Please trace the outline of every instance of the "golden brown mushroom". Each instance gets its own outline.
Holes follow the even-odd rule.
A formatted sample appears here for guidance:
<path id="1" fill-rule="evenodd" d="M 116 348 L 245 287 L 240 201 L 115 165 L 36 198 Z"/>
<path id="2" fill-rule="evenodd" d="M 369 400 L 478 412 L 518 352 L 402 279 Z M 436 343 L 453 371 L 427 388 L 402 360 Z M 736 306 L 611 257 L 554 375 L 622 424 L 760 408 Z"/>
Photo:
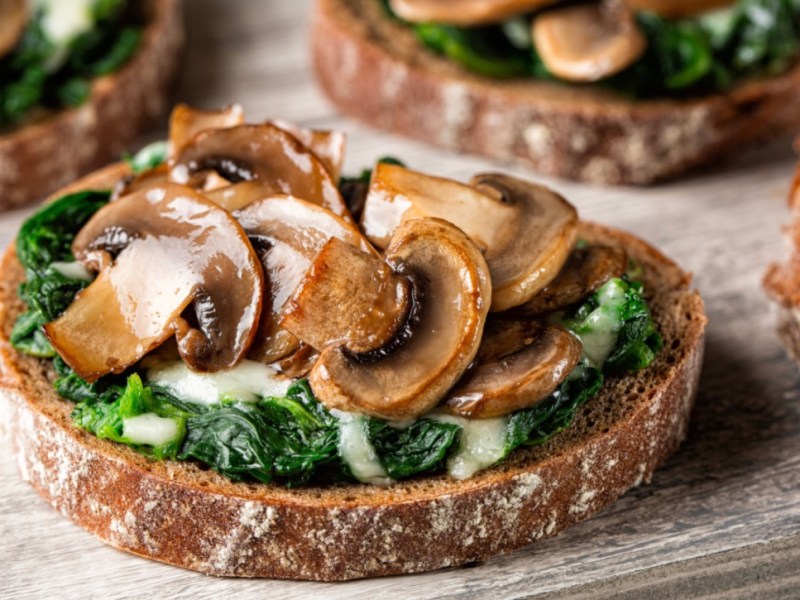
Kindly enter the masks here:
<path id="1" fill-rule="evenodd" d="M 556 76 L 568 81 L 579 82 L 590 82 L 600 80 L 620 72 L 631 65 L 643 55 L 646 49 L 646 39 L 637 24 L 633 14 L 626 6 L 617 2 L 603 2 L 558 7 L 536 16 L 532 24 L 532 34 L 536 49 L 548 70 Z"/>
<path id="2" fill-rule="evenodd" d="M 28 12 L 26 0 L 0 0 L 0 58 L 12 50 L 18 43 L 25 29 L 28 19 Z"/>
<path id="3" fill-rule="evenodd" d="M 108 373 L 120 373 L 171 337 L 175 335 L 181 357 L 192 368 L 203 371 L 215 371 L 232 367 L 242 358 L 252 342 L 260 316 L 264 283 L 261 266 L 240 225 L 227 213 L 191 189 L 173 184 L 164 184 L 123 197 L 98 211 L 74 239 L 73 252 L 78 260 L 100 273 L 58 319 L 44 326 L 47 336 L 62 358 L 84 379 L 91 382 Z"/>
<path id="4" fill-rule="evenodd" d="M 555 3 L 561 0 L 390 0 L 391 9 L 400 17 L 411 22 L 436 22 L 467 26 L 501 22 L 511 17 L 530 12 Z"/>

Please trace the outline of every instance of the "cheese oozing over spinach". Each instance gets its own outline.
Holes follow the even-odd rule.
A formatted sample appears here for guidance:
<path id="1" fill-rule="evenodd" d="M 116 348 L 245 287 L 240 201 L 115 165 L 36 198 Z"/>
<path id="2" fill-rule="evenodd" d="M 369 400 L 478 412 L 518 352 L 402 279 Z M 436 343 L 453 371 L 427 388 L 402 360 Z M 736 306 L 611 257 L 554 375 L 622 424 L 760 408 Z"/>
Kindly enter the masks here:
<path id="1" fill-rule="evenodd" d="M 140 415 L 122 419 L 122 436 L 132 444 L 154 446 L 152 447 L 163 446 L 177 439 L 180 432 L 179 425 L 173 418 L 161 417 L 154 413 L 145 413 Z"/>

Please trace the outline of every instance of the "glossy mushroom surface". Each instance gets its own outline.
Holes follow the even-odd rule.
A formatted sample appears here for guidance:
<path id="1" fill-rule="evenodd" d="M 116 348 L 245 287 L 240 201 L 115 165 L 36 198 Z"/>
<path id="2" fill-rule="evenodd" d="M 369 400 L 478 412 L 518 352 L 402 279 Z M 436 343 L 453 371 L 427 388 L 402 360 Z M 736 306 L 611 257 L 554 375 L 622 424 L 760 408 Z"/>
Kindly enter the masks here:
<path id="1" fill-rule="evenodd" d="M 398 273 L 415 273 L 419 285 L 424 285 L 424 306 L 408 340 L 394 352 L 367 363 L 360 362 L 341 346 L 328 348 L 322 352 L 308 378 L 315 394 L 326 407 L 397 421 L 415 418 L 434 407 L 466 370 L 478 350 L 491 296 L 491 284 L 487 265 L 477 246 L 458 228 L 441 219 L 414 219 L 404 223 L 398 228 L 386 253 L 386 261 Z"/>
<path id="2" fill-rule="evenodd" d="M 330 346 L 343 346 L 353 353 L 364 353 L 378 350 L 389 345 L 405 322 L 413 302 L 410 280 L 397 274 L 381 259 L 336 238 L 331 238 L 319 253 L 283 310 L 281 326 L 307 344 L 320 351 Z"/>
<path id="3" fill-rule="evenodd" d="M 241 105 L 236 104 L 217 110 L 204 110 L 193 108 L 186 104 L 178 104 L 172 111 L 170 118 L 169 131 L 170 157 L 175 157 L 199 133 L 206 130 L 226 128 L 244 124 L 244 112 Z"/>
<path id="4" fill-rule="evenodd" d="M 290 194 L 321 206 L 350 221 L 350 216 L 335 183 L 325 166 L 317 156 L 289 133 L 273 125 L 262 124 L 258 125 L 241 125 L 229 128 L 203 131 L 193 138 L 192 142 L 183 148 L 170 163 L 170 179 L 178 183 L 188 183 L 193 176 L 205 171 L 216 171 L 231 183 L 256 180 L 272 193 Z"/>
<path id="5" fill-rule="evenodd" d="M 280 326 L 283 307 L 295 291 L 319 252 L 331 238 L 337 238 L 363 251 L 377 256 L 376 251 L 353 225 L 321 207 L 291 196 L 275 195 L 250 203 L 234 214 L 256 248 L 265 270 L 268 302 L 262 313 L 258 334 L 249 354 L 250 358 L 270 363 L 286 356 L 298 348 L 300 340 Z"/>
<path id="6" fill-rule="evenodd" d="M 572 371 L 581 357 L 581 343 L 566 330 L 552 326 L 543 326 L 531 321 L 498 319 L 490 318 L 484 331 L 484 336 L 474 366 L 454 388 L 440 406 L 445 412 L 469 418 L 489 418 L 501 416 L 535 405 L 553 393 Z"/>
<path id="7" fill-rule="evenodd" d="M 235 366 L 244 355 L 254 337 L 261 310 L 264 283 L 261 266 L 241 227 L 229 214 L 189 188 L 172 184 L 166 184 L 134 193 L 109 204 L 96 213 L 74 239 L 73 252 L 77 259 L 99 274 L 59 318 L 45 326 L 46 334 L 60 355 L 84 380 L 93 381 L 104 374 L 121 372 L 174 335 L 181 358 L 194 370 L 217 371 Z"/>
<path id="8" fill-rule="evenodd" d="M 600 80 L 620 72 L 638 60 L 645 53 L 647 41 L 636 22 L 633 12 L 619 2 L 599 2 L 558 7 L 535 16 L 532 25 L 532 34 L 535 46 L 544 64 L 551 73 L 565 80 L 575 82 L 591 82 Z"/>
<path id="9" fill-rule="evenodd" d="M 345 155 L 346 143 L 346 135 L 340 131 L 316 130 L 301 127 L 291 122 L 280 120 L 272 120 L 268 122 L 291 134 L 316 155 L 327 169 L 333 181 L 338 182 L 340 177 Z"/>

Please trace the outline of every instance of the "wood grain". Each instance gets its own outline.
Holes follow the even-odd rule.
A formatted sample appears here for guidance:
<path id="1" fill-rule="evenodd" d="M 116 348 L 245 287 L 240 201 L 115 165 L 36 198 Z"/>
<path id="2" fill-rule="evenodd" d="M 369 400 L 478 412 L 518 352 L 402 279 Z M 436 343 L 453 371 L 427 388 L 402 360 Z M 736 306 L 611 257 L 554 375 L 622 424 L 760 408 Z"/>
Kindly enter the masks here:
<path id="1" fill-rule="evenodd" d="M 18 477 L 7 442 L 0 444 L 0 598 L 64 597 L 69 598 L 168 597 L 201 599 L 225 597 L 338 598 L 461 598 L 578 597 L 786 598 L 800 595 L 797 573 L 800 513 L 800 377 L 776 339 L 771 311 L 759 285 L 766 264 L 782 255 L 780 228 L 787 218 L 784 201 L 795 163 L 787 140 L 675 183 L 651 189 L 596 188 L 538 177 L 572 200 L 585 217 L 626 228 L 652 242 L 694 274 L 709 311 L 706 364 L 688 441 L 647 486 L 636 489 L 596 517 L 518 553 L 471 568 L 342 584 L 326 584 L 216 579 L 147 561 L 110 549 L 54 512 Z M 309 72 L 304 33 L 310 2 L 194 0 L 188 4 L 189 48 L 179 99 L 206 106 L 242 101 L 252 120 L 276 116 L 320 127 L 343 127 L 350 135 L 347 170 L 354 171 L 386 154 L 398 155 L 415 167 L 464 180 L 474 171 L 499 169 L 522 175 L 526 172 L 501 163 L 457 155 L 378 132 L 337 116 L 316 88 Z M 9 242 L 27 210 L 0 216 L 0 244 Z"/>

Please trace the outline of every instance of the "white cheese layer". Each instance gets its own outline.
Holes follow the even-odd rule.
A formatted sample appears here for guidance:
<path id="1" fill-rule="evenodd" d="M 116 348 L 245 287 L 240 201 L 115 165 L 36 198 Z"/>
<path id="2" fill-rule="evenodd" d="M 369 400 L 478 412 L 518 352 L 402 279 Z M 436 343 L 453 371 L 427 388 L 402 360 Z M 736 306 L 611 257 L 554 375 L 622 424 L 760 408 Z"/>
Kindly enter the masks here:
<path id="1" fill-rule="evenodd" d="M 368 437 L 366 417 L 333 409 L 329 412 L 339 420 L 339 450 L 341 455 L 354 477 L 361 482 L 379 485 L 386 485 L 392 482 L 378 459 L 376 452 Z"/>
<path id="2" fill-rule="evenodd" d="M 36 0 L 35 7 L 43 11 L 42 28 L 45 35 L 54 47 L 53 52 L 46 64 L 46 69 L 52 73 L 62 65 L 69 51 L 69 44 L 79 35 L 91 30 L 94 25 L 92 10 L 97 0 Z"/>
<path id="3" fill-rule="evenodd" d="M 57 262 L 50 263 L 50 267 L 65 277 L 72 279 L 91 281 L 94 279 L 94 275 L 79 262 Z"/>
<path id="4" fill-rule="evenodd" d="M 427 417 L 446 423 L 458 424 L 462 429 L 459 441 L 459 446 L 446 462 L 449 475 L 457 480 L 466 479 L 504 458 L 507 438 L 508 416 L 486 419 L 469 419 L 450 415 L 432 414 Z"/>
<path id="5" fill-rule="evenodd" d="M 598 290 L 598 301 L 600 306 L 590 313 L 586 319 L 587 332 L 577 333 L 583 347 L 583 354 L 592 366 L 601 368 L 616 345 L 618 335 L 623 323 L 620 312 L 626 300 L 626 294 L 624 288 L 617 282 L 612 280 Z"/>
<path id="6" fill-rule="evenodd" d="M 154 446 L 161 446 L 170 442 L 177 438 L 179 431 L 177 422 L 169 418 L 160 417 L 154 413 L 147 413 L 137 416 L 123 419 L 123 436 L 135 444 L 144 444 Z"/>
<path id="7" fill-rule="evenodd" d="M 247 402 L 257 401 L 259 397 L 284 396 L 293 381 L 279 375 L 275 370 L 259 362 L 244 360 L 233 369 L 215 373 L 200 373 L 193 371 L 182 361 L 154 363 L 147 370 L 147 380 L 164 388 L 178 398 L 201 404 L 215 404 L 225 397 Z"/>

